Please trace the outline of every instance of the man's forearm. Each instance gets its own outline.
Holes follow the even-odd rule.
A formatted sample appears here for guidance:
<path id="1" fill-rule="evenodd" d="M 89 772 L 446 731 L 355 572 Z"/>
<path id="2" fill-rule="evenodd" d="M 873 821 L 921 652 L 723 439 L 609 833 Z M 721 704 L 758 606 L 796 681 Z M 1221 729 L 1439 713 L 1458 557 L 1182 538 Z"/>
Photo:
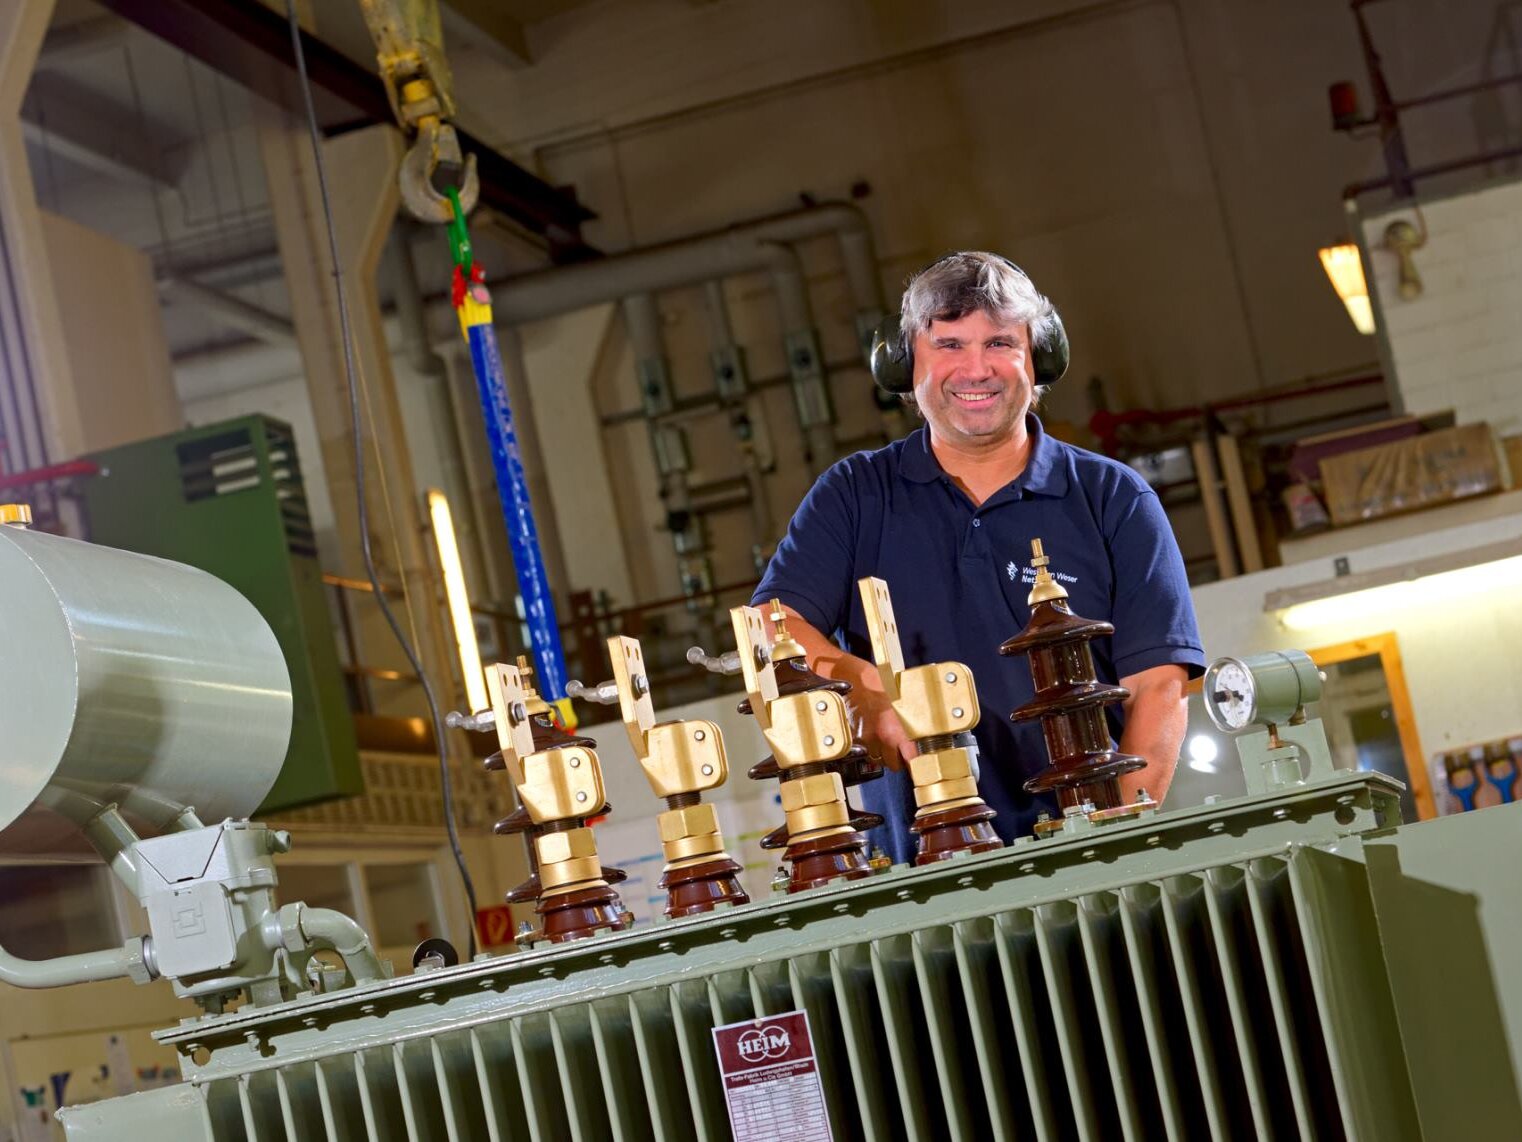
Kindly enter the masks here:
<path id="1" fill-rule="evenodd" d="M 1128 802 L 1134 800 L 1139 790 L 1145 789 L 1154 800 L 1163 801 L 1174 776 L 1181 745 L 1187 728 L 1187 711 L 1185 691 L 1187 673 L 1182 666 L 1165 665 L 1121 679 L 1121 684 L 1133 693 L 1125 705 L 1125 727 L 1120 744 L 1121 751 L 1141 757 L 1148 762 L 1147 768 L 1121 778 L 1122 798 Z"/>
<path id="2" fill-rule="evenodd" d="M 879 677 L 875 665 L 848 653 L 839 647 L 833 640 L 810 624 L 791 608 L 784 605 L 783 609 L 788 617 L 788 630 L 796 641 L 804 648 L 807 661 L 811 668 L 824 677 L 846 681 L 856 687 L 864 674 L 875 680 Z M 874 688 L 881 689 L 880 683 Z"/>

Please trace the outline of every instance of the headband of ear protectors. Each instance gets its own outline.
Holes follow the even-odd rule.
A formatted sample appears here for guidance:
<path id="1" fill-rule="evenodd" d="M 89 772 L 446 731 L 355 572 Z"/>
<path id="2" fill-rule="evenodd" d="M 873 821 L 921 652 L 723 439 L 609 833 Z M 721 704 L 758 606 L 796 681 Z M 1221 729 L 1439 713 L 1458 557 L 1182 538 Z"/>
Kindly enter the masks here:
<path id="1" fill-rule="evenodd" d="M 903 333 L 899 314 L 894 313 L 885 318 L 874 331 L 870 355 L 870 370 L 878 386 L 889 393 L 904 394 L 912 392 L 914 383 L 913 347 Z M 1035 384 L 1045 386 L 1052 385 L 1062 377 L 1069 364 L 1070 350 L 1068 338 L 1060 316 L 1054 311 L 1044 324 L 1043 335 L 1039 341 L 1032 335 L 1031 354 Z M 1000 259 L 1023 276 L 1024 271 L 1006 257 Z M 927 270 L 957 254 L 946 255 L 927 266 Z"/>

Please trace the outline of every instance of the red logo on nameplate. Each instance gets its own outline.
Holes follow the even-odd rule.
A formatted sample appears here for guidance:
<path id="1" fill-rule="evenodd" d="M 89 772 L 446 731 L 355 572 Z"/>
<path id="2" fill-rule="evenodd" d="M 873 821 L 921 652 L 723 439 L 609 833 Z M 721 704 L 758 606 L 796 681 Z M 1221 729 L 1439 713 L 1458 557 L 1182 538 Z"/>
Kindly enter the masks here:
<path id="1" fill-rule="evenodd" d="M 831 1142 L 832 1138 L 819 1072 L 805 1012 L 799 1011 L 714 1028 L 713 1034 L 734 1138 L 736 1142 Z"/>

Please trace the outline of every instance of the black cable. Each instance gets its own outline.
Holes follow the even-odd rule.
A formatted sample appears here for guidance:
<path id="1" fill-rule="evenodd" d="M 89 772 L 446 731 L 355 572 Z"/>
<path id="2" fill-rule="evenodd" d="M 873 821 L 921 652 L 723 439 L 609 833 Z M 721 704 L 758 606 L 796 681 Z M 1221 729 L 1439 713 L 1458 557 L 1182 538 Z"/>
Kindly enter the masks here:
<path id="1" fill-rule="evenodd" d="M 353 352 L 353 340 L 334 221 L 321 147 L 322 139 L 315 111 L 294 0 L 286 0 L 286 9 L 296 63 L 301 85 L 333 269 L 353 438 L 358 524 L 364 567 L 376 599 L 387 622 L 422 687 L 430 715 L 440 769 L 444 819 L 449 840 L 469 906 L 467 933 L 469 959 L 476 955 L 475 922 L 477 907 L 473 884 L 459 840 L 454 813 L 452 780 L 450 775 L 444 726 L 434 692 L 420 659 L 392 611 L 374 565 L 365 492 L 365 462 L 362 432 L 361 403 Z"/>

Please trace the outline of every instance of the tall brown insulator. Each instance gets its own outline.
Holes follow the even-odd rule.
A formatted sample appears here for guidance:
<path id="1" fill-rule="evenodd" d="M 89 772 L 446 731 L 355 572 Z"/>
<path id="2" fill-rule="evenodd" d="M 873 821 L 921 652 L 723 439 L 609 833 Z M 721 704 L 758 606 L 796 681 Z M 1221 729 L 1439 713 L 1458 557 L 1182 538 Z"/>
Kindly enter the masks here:
<path id="1" fill-rule="evenodd" d="M 570 734 L 554 720 L 553 712 L 534 686 L 532 666 L 526 656 L 518 656 L 517 663 L 525 710 L 529 719 L 535 753 L 573 747 L 596 748 L 595 739 Z M 529 878 L 506 893 L 505 901 L 510 904 L 536 902 L 543 891 L 534 839 L 545 831 L 545 827 L 534 824 L 522 806 L 494 825 L 494 833 L 498 835 L 525 834 L 525 845 L 530 872 Z M 501 771 L 508 768 L 500 750 L 485 759 L 484 768 L 489 771 Z M 603 878 L 610 884 L 622 882 L 628 876 L 622 869 L 602 867 Z M 611 811 L 611 805 L 605 803 L 595 816 Z"/>
<path id="2" fill-rule="evenodd" d="M 613 636 L 607 641 L 622 718 L 636 757 L 655 793 L 664 798 L 668 809 L 656 818 L 666 862 L 658 886 L 667 892 L 666 916 L 675 919 L 749 902 L 739 880 L 744 868 L 727 853 L 715 806 L 702 800 L 702 793 L 720 787 L 728 778 L 728 762 L 722 733 L 717 723 L 695 719 L 657 723 L 641 643 L 629 636 Z"/>
<path id="3" fill-rule="evenodd" d="M 857 581 L 870 642 L 885 696 L 918 753 L 907 764 L 917 809 L 910 831 L 918 838 L 916 866 L 952 858 L 962 852 L 979 853 L 1004 846 L 991 823 L 997 814 L 980 798 L 977 785 L 977 746 L 971 731 L 980 719 L 980 703 L 970 668 L 960 662 L 936 662 L 906 668 L 888 584 L 874 576 Z"/>
<path id="4" fill-rule="evenodd" d="M 487 769 L 507 771 L 521 807 L 494 827 L 497 834 L 527 833 L 532 876 L 505 896 L 508 903 L 535 901 L 541 927 L 527 937 L 559 943 L 592 935 L 599 931 L 627 929 L 634 920 L 611 885 L 626 878 L 622 871 L 601 866 L 589 820 L 609 811 L 593 739 L 572 736 L 548 719 L 548 710 L 531 689 L 524 689 L 517 668 L 499 664 L 487 672 L 501 750 L 486 761 Z M 539 716 L 530 713 L 530 700 L 545 708 Z"/>
<path id="5" fill-rule="evenodd" d="M 774 753 L 749 769 L 748 776 L 758 781 L 777 777 L 786 822 L 761 840 L 762 848 L 783 848 L 783 859 L 791 865 L 787 890 L 794 892 L 820 886 L 838 879 L 855 879 L 873 874 L 863 831 L 882 823 L 882 817 L 851 807 L 845 787 L 881 777 L 883 770 L 854 738 L 843 696 L 851 690 L 850 683 L 821 677 L 807 666 L 804 649 L 789 634 L 780 601 L 773 600 L 766 621 L 755 608 L 744 607 L 731 610 L 749 698 L 739 703 L 739 712 L 757 716 Z M 766 629 L 767 619 L 775 631 L 775 641 Z M 788 742 L 787 757 L 779 742 Z"/>
<path id="6" fill-rule="evenodd" d="M 1067 602 L 1068 594 L 1046 569 L 1049 561 L 1038 538 L 1031 545 L 1036 578 L 1028 599 L 1032 616 L 1023 631 L 1000 646 L 1001 655 L 1028 654 L 1036 698 L 1010 714 L 1016 723 L 1040 718 L 1051 766 L 1024 785 L 1031 793 L 1055 793 L 1061 808 L 1089 805 L 1101 811 L 1122 806 L 1119 777 L 1145 767 L 1145 760 L 1116 750 L 1103 713 L 1105 707 L 1130 697 L 1125 687 L 1097 681 L 1090 641 L 1114 633 L 1113 624 L 1074 615 Z"/>

